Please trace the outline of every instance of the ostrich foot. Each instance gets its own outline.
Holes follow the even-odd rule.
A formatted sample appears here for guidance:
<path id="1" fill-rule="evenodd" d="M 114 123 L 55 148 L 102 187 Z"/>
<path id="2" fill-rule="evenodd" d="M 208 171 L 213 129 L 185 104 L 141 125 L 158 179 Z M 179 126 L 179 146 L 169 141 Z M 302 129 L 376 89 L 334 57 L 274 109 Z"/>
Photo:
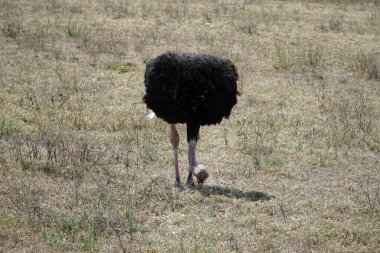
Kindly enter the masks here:
<path id="1" fill-rule="evenodd" d="M 194 187 L 195 185 L 193 180 L 193 176 L 192 172 L 189 172 L 189 174 L 186 182 L 186 186 L 189 187 Z"/>
<path id="2" fill-rule="evenodd" d="M 198 187 L 201 189 L 205 181 L 209 176 L 209 175 L 205 166 L 200 164 L 194 169 L 194 174 L 197 179 Z"/>
<path id="3" fill-rule="evenodd" d="M 181 181 L 179 177 L 176 177 L 175 186 L 175 187 L 180 188 L 181 188 Z"/>

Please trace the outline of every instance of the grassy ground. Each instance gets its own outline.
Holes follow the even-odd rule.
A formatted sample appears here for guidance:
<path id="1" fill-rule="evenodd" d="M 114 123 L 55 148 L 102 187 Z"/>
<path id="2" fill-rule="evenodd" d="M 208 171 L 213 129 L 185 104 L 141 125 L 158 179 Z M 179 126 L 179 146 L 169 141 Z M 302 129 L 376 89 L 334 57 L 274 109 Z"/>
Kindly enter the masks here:
<path id="1" fill-rule="evenodd" d="M 180 1 L 116 0 L 14 1 L 0 0 L 0 252 L 239 252 L 378 252 L 380 245 L 380 72 L 380 6 L 378 1 Z M 166 50 L 205 52 L 229 58 L 237 65 L 240 74 L 239 89 L 241 96 L 229 119 L 217 126 L 203 127 L 198 148 L 198 160 L 209 167 L 210 176 L 203 190 L 174 188 L 174 172 L 168 125 L 160 120 L 146 121 L 147 110 L 141 100 L 144 93 L 143 76 L 146 61 Z M 187 149 L 184 126 L 180 126 L 180 169 L 183 180 L 187 171 Z"/>

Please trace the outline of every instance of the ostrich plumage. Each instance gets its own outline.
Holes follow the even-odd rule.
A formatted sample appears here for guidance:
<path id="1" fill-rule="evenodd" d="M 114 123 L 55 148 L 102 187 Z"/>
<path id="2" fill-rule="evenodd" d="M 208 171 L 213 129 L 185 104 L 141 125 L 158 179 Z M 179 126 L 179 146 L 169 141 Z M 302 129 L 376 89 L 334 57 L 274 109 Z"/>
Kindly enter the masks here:
<path id="1" fill-rule="evenodd" d="M 223 118 L 228 118 L 234 105 L 237 103 L 237 86 L 238 74 L 236 68 L 233 63 L 229 60 L 206 54 L 183 53 L 167 52 L 149 61 L 146 66 L 145 79 L 145 83 L 146 93 L 143 99 L 144 103 L 160 118 L 171 124 L 171 135 L 170 140 L 173 146 L 174 159 L 175 165 L 176 184 L 180 186 L 180 180 L 178 164 L 178 152 L 179 136 L 175 124 L 184 122 L 187 126 L 187 139 L 189 146 L 189 151 L 188 155 L 189 163 L 189 172 L 187 180 L 187 185 L 194 185 L 193 180 L 193 175 L 197 177 L 198 185 L 202 186 L 208 174 L 203 165 L 198 165 L 195 156 L 196 144 L 199 138 L 199 130 L 201 125 L 208 125 L 217 124 L 221 122 Z"/>

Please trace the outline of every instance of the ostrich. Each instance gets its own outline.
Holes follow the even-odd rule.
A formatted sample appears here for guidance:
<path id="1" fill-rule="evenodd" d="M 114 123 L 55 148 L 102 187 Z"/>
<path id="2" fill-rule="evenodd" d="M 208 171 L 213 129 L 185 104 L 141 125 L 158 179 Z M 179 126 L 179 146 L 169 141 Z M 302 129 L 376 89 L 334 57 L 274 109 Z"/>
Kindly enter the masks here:
<path id="1" fill-rule="evenodd" d="M 184 53 L 166 52 L 152 59 L 146 64 L 145 81 L 146 94 L 143 99 L 149 109 L 153 111 L 156 116 L 162 119 L 170 124 L 171 132 L 170 140 L 172 145 L 174 157 L 175 179 L 175 185 L 180 187 L 181 183 L 179 172 L 178 158 L 179 135 L 176 128 L 176 123 L 185 123 L 187 128 L 188 155 L 189 171 L 186 183 L 187 186 L 194 186 L 193 175 L 197 178 L 198 187 L 202 187 L 204 182 L 208 176 L 207 171 L 203 165 L 197 163 L 196 158 L 196 145 L 199 138 L 199 134 L 200 126 L 216 124 L 220 123 L 223 118 L 228 118 L 231 112 L 232 108 L 237 102 L 237 97 L 238 93 L 237 88 L 238 73 L 233 63 L 227 59 L 223 59 L 210 55 L 204 54 Z"/>

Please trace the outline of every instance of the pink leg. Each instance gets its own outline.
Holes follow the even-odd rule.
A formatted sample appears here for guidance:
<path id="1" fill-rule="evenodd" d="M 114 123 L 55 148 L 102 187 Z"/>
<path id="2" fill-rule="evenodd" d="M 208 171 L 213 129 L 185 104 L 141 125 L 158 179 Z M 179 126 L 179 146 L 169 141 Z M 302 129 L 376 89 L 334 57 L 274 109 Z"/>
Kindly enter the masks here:
<path id="1" fill-rule="evenodd" d="M 170 140 L 173 148 L 174 160 L 175 172 L 176 182 L 176 186 L 180 186 L 181 182 L 180 181 L 179 169 L 178 162 L 178 153 L 179 139 L 179 135 L 176 129 L 175 124 L 171 124 L 171 135 Z"/>
<path id="2" fill-rule="evenodd" d="M 196 148 L 197 142 L 199 139 L 199 126 L 197 126 L 190 128 L 188 126 L 188 138 L 189 148 L 188 152 L 189 168 L 189 172 L 186 184 L 189 186 L 194 186 L 193 175 L 197 178 L 198 187 L 202 188 L 203 185 L 205 181 L 208 177 L 209 175 L 204 165 L 198 164 L 196 160 Z"/>
<path id="3" fill-rule="evenodd" d="M 191 140 L 189 143 L 188 155 L 189 167 L 189 172 L 187 180 L 187 185 L 194 186 L 193 176 L 194 174 L 194 170 L 198 165 L 197 161 L 196 160 L 196 140 Z"/>

